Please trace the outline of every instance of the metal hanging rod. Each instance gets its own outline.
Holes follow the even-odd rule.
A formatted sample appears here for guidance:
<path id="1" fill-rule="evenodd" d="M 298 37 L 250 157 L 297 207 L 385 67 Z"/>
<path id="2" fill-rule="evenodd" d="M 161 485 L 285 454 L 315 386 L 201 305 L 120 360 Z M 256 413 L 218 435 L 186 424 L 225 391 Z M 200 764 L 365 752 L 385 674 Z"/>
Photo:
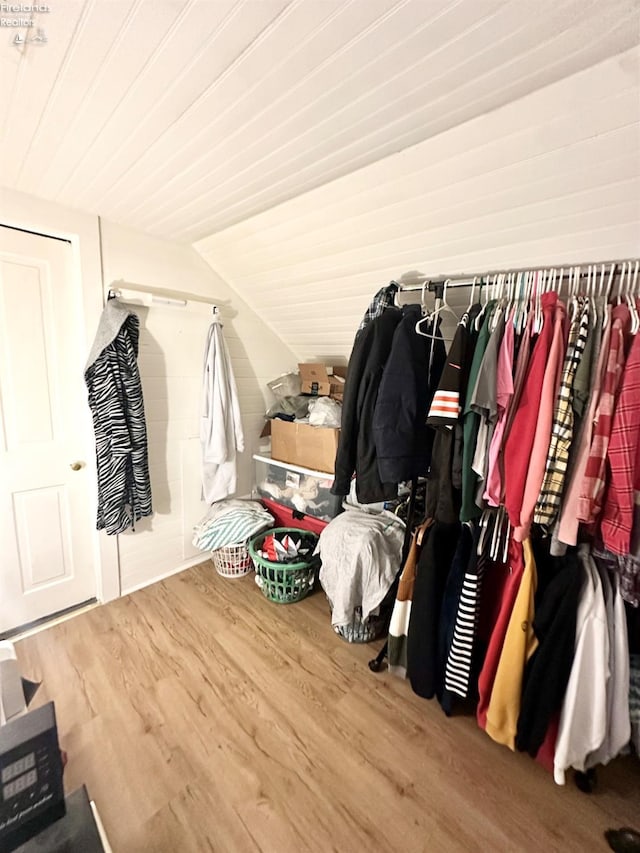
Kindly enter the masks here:
<path id="1" fill-rule="evenodd" d="M 599 261 L 595 262 L 562 264 L 536 265 L 521 268 L 501 269 L 476 274 L 462 273 L 448 276 L 440 274 L 433 277 L 425 277 L 422 281 L 404 284 L 396 281 L 400 292 L 420 291 L 424 288 L 431 292 L 442 291 L 446 282 L 447 288 L 468 287 L 476 284 L 487 283 L 487 278 L 499 275 L 518 274 L 552 269 L 563 270 L 580 269 L 580 278 L 588 278 L 588 268 L 597 269 L 598 275 L 603 265 L 608 272 L 613 264 L 615 268 L 615 275 L 620 275 L 622 263 L 634 264 L 640 260 L 633 257 L 633 259 Z"/>

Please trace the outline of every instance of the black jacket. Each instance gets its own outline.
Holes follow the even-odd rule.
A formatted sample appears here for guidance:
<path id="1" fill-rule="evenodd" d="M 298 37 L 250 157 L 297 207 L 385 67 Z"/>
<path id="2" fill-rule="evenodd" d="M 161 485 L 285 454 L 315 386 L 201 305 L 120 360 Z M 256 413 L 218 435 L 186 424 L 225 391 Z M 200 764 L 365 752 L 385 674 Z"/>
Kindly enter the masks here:
<path id="1" fill-rule="evenodd" d="M 395 329 L 391 350 L 382 377 L 373 420 L 373 431 L 380 478 L 383 482 L 398 483 L 426 474 L 429 468 L 434 432 L 426 423 L 429 408 L 446 359 L 446 352 L 442 337 L 428 338 L 414 331 L 416 324 L 422 317 L 421 306 L 408 304 L 402 308 L 402 319 Z M 427 332 L 434 327 L 428 326 Z"/>
<path id="2" fill-rule="evenodd" d="M 345 384 L 340 437 L 335 466 L 335 480 L 331 490 L 333 494 L 344 495 L 349 493 L 352 474 L 356 473 L 357 498 L 362 504 L 394 499 L 397 495 L 397 483 L 382 483 L 379 476 L 373 433 L 373 416 L 384 366 L 390 351 L 395 329 L 403 316 L 400 309 L 389 306 L 382 315 L 371 322 L 357 336 L 349 362 Z"/>
<path id="3" fill-rule="evenodd" d="M 539 645 L 525 667 L 521 709 L 517 727 L 516 746 L 520 751 L 528 751 L 531 756 L 536 755 L 545 738 L 551 719 L 561 709 L 574 658 L 577 610 L 583 581 L 583 572 L 575 552 L 570 552 L 563 558 L 550 561 L 556 565 L 556 573 L 544 587 L 541 599 L 537 596 L 535 616 L 533 626 Z M 537 563 L 539 552 L 535 552 Z"/>

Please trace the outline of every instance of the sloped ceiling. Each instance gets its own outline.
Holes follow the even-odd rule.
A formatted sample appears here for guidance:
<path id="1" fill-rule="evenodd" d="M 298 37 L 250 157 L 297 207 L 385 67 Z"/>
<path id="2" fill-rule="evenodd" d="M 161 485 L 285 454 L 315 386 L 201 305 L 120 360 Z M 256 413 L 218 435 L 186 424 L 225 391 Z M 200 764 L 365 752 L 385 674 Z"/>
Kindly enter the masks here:
<path id="1" fill-rule="evenodd" d="M 527 267 L 536 268 L 640 256 L 640 48 L 628 51 L 403 151 L 299 196 L 196 243 L 197 251 L 252 305 L 301 360 L 348 357 L 359 321 L 373 293 L 390 280 Z M 449 291 L 449 302 L 461 312 L 471 297 L 468 289 Z M 408 297 L 419 302 L 420 293 Z"/>
<path id="2" fill-rule="evenodd" d="M 98 214 L 114 221 L 170 239 L 191 242 L 223 230 L 276 205 L 452 128 L 624 51 L 638 42 L 638 0 L 275 0 L 55 0 L 49 12 L 36 14 L 34 28 L 0 29 L 0 184 Z M 32 41 L 39 28 L 46 41 Z"/>

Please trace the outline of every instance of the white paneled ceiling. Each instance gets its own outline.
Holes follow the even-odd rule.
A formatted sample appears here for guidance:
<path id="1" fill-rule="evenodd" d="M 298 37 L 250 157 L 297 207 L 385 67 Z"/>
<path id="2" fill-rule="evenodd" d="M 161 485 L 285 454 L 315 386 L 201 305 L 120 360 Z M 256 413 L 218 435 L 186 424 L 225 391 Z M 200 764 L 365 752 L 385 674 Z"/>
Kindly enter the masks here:
<path id="1" fill-rule="evenodd" d="M 0 185 L 100 214 L 106 218 L 168 238 L 190 242 L 220 231 L 309 190 L 404 149 L 624 51 L 639 42 L 639 0 L 304 0 L 51 0 L 51 11 L 38 14 L 32 30 L 0 28 Z M 28 41 L 39 27 L 47 43 Z M 16 35 L 28 37 L 25 43 L 13 44 Z"/>
<path id="2" fill-rule="evenodd" d="M 637 47 L 503 107 L 243 221 L 196 243 L 201 254 L 246 300 L 302 360 L 349 356 L 356 328 L 370 298 L 378 288 L 410 271 L 420 271 L 419 277 L 566 264 L 640 256 L 640 51 Z M 450 292 L 451 305 L 464 308 L 470 297 L 469 289 Z"/>

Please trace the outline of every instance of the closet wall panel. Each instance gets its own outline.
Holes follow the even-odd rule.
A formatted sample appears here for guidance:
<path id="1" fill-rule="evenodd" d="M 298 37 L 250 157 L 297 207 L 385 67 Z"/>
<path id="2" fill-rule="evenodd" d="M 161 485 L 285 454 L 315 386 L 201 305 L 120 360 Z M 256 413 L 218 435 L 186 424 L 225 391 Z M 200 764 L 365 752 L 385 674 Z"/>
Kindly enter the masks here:
<path id="1" fill-rule="evenodd" d="M 640 50 L 634 48 L 491 112 L 334 181 L 195 243 L 195 248 L 238 291 L 300 359 L 348 357 L 356 327 L 371 294 L 388 280 L 414 270 L 429 274 L 474 271 L 503 267 L 575 262 L 640 255 Z"/>
<path id="2" fill-rule="evenodd" d="M 139 360 L 148 429 L 150 471 L 155 515 L 136 524 L 136 530 L 119 536 L 121 581 L 123 593 L 142 586 L 204 555 L 190 544 L 192 528 L 207 508 L 200 500 L 199 402 L 204 343 L 212 315 L 211 307 L 190 302 L 187 308 L 169 305 L 135 306 L 141 321 Z M 221 318 L 236 377 L 245 437 L 245 452 L 238 457 L 238 495 L 250 493 L 252 480 L 252 453 L 256 453 L 266 405 L 270 400 L 265 382 L 296 366 L 295 356 L 202 259 L 191 247 L 157 238 L 103 221 L 103 249 L 106 284 L 120 279 L 137 284 L 199 294 L 229 302 L 221 307 Z"/>

